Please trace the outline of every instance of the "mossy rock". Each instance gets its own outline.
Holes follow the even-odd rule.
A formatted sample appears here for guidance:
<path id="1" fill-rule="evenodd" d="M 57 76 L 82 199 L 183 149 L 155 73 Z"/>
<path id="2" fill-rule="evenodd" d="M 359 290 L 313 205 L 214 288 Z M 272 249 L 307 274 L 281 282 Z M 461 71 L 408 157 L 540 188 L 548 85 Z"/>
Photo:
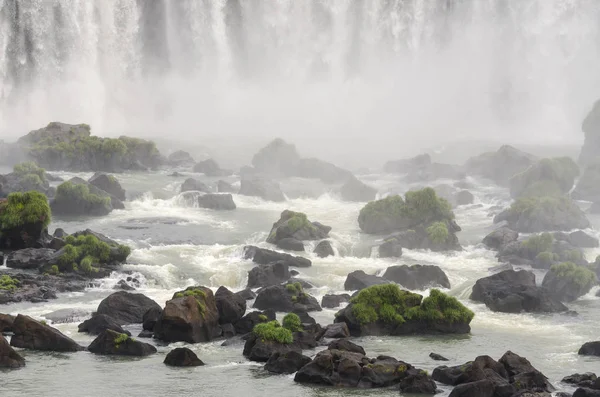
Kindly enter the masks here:
<path id="1" fill-rule="evenodd" d="M 563 302 L 571 302 L 588 293 L 592 287 L 596 285 L 598 281 L 596 274 L 589 267 L 576 264 L 572 262 L 564 262 L 552 266 L 542 282 L 542 286 L 546 288 L 552 296 Z"/>
<path id="2" fill-rule="evenodd" d="M 284 239 L 295 239 L 299 241 L 312 240 L 318 240 L 327 238 L 331 227 L 323 225 L 317 222 L 310 222 L 304 213 L 287 210 L 282 212 L 279 220 L 275 223 L 274 223 L 267 239 L 267 242 L 275 244 Z"/>
<path id="3" fill-rule="evenodd" d="M 18 192 L 10 194 L 7 199 L 0 199 L 0 247 L 8 246 L 12 249 L 17 249 L 33 247 L 45 231 L 51 220 L 51 210 L 47 200 L 46 196 L 36 191 L 22 193 Z"/>
<path id="4" fill-rule="evenodd" d="M 512 198 L 527 197 L 560 196 L 569 192 L 580 172 L 576 163 L 570 157 L 559 157 L 557 158 L 548 158 L 542 159 L 528 168 L 527 170 L 512 177 L 510 181 L 510 190 Z"/>
<path id="5" fill-rule="evenodd" d="M 52 203 L 53 212 L 58 215 L 78 215 L 101 216 L 109 214 L 112 210 L 111 195 L 81 179 L 76 177 L 59 185 L 56 192 L 56 195 Z"/>

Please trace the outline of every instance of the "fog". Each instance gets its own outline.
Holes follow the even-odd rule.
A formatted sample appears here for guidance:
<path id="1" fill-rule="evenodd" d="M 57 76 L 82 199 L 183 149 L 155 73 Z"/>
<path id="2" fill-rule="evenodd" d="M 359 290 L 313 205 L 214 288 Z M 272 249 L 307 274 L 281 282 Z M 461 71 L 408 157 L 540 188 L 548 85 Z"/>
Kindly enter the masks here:
<path id="1" fill-rule="evenodd" d="M 130 135 L 153 138 L 169 146 L 206 150 L 225 164 L 247 164 L 255 150 L 277 136 L 295 143 L 302 154 L 321 157 L 345 166 L 378 166 L 386 160 L 412 155 L 458 141 L 454 148 L 502 144 L 579 145 L 583 140 L 580 123 L 594 101 L 600 97 L 600 3 L 596 0 L 229 0 L 54 0 L 50 1 L 0 0 L 0 139 L 13 139 L 52 121 L 91 124 L 93 134 L 104 136 Z"/>

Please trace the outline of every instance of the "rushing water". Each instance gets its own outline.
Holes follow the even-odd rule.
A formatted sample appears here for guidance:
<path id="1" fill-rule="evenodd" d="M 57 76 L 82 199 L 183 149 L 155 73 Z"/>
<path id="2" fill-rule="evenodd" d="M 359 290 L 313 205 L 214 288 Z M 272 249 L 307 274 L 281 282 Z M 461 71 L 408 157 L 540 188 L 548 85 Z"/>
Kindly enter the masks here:
<path id="1" fill-rule="evenodd" d="M 558 386 L 562 377 L 575 372 L 598 371 L 598 360 L 578 356 L 576 352 L 583 342 L 598 339 L 596 324 L 600 301 L 592 292 L 569 305 L 579 316 L 493 313 L 484 306 L 468 301 L 471 287 L 477 279 L 489 274 L 489 268 L 498 265 L 493 253 L 478 243 L 492 228 L 490 207 L 508 202 L 507 193 L 501 189 L 473 181 L 476 204 L 456 209 L 457 220 L 464 230 L 459 235 L 464 251 L 450 254 L 406 250 L 401 259 L 379 259 L 370 255 L 370 248 L 376 241 L 376 237 L 361 235 L 356 220 L 361 205 L 342 202 L 316 182 L 301 180 L 284 181 L 283 186 L 311 185 L 314 198 L 299 198 L 276 204 L 249 197 L 233 195 L 238 209 L 231 212 L 220 212 L 188 207 L 178 198 L 177 191 L 183 178 L 172 178 L 163 172 L 150 174 L 125 174 L 120 177 L 130 199 L 124 209 L 101 218 L 55 219 L 50 227 L 62 227 L 69 233 L 89 227 L 135 247 L 124 270 L 133 272 L 143 282 L 140 291 L 162 304 L 176 291 L 190 285 L 205 285 L 215 289 L 222 285 L 234 290 L 243 289 L 253 264 L 241 258 L 243 246 L 248 243 L 262 245 L 272 224 L 285 208 L 306 212 L 310 218 L 332 226 L 331 239 L 338 256 L 319 259 L 308 249 L 305 255 L 313 261 L 313 267 L 300 269 L 300 277 L 317 286 L 309 291 L 319 299 L 326 293 L 342 292 L 345 276 L 356 268 L 374 273 L 394 264 L 436 264 L 447 273 L 452 285 L 449 292 L 475 311 L 471 334 L 463 336 L 360 337 L 357 342 L 364 346 L 369 356 L 390 355 L 431 371 L 439 364 L 429 359 L 428 354 L 433 351 L 448 357 L 451 365 L 460 364 L 484 353 L 497 359 L 508 349 L 526 357 Z M 184 344 L 158 345 L 159 354 L 141 359 L 96 356 L 86 352 L 67 354 L 20 351 L 28 361 L 24 369 L 0 373 L 1 396 L 37 395 L 56 396 L 121 395 L 125 396 L 204 395 L 295 396 L 398 395 L 397 389 L 357 391 L 299 385 L 293 382 L 293 376 L 276 376 L 266 373 L 260 364 L 248 362 L 242 355 L 243 344 L 221 347 L 221 341 L 189 345 L 208 366 L 191 369 L 170 369 L 161 362 L 171 348 Z M 28 314 L 40 319 L 53 310 L 72 308 L 91 313 L 124 274 L 115 273 L 98 286 L 81 293 L 61 294 L 57 300 L 41 304 L 20 303 L 2 307 L 3 312 Z M 367 175 L 362 178 L 377 186 L 380 192 L 404 192 L 409 186 L 397 183 L 397 177 L 388 175 Z M 54 325 L 83 345 L 89 344 L 94 337 L 77 333 L 77 322 Z M 322 325 L 333 321 L 335 310 L 326 309 L 313 315 Z M 134 336 L 142 329 L 139 325 L 128 327 Z M 599 249 L 587 251 L 588 259 L 595 257 Z M 216 181 L 195 175 L 209 184 Z M 445 396 L 451 390 L 442 386 Z M 600 220 L 592 219 L 596 226 L 600 226 Z"/>

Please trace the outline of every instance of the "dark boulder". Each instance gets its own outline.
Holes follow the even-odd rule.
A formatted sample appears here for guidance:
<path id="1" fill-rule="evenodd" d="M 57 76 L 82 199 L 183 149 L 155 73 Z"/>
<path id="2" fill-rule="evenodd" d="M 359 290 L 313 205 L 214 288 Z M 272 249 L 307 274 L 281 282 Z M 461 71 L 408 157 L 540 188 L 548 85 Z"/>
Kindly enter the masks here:
<path id="1" fill-rule="evenodd" d="M 574 393 L 572 397 L 600 397 L 600 389 L 580 388 L 578 388 Z"/>
<path id="2" fill-rule="evenodd" d="M 222 286 L 215 292 L 215 300 L 219 315 L 219 324 L 232 324 L 238 321 L 244 316 L 246 309 L 246 300 L 230 291 L 226 287 Z"/>
<path id="3" fill-rule="evenodd" d="M 594 384 L 598 378 L 594 373 L 589 372 L 582 374 L 577 373 L 569 376 L 564 377 L 561 382 L 578 386 L 582 387 L 586 387 L 593 388 Z M 600 382 L 599 385 L 600 387 Z"/>
<path id="4" fill-rule="evenodd" d="M 259 197 L 267 201 L 280 202 L 287 201 L 278 183 L 267 179 L 256 177 L 242 178 L 239 194 L 242 195 Z"/>
<path id="5" fill-rule="evenodd" d="M 13 324 L 15 319 L 15 317 L 7 314 L 4 314 L 0 313 L 0 333 L 7 333 L 12 332 L 13 328 Z"/>
<path id="6" fill-rule="evenodd" d="M 344 284 L 344 289 L 350 291 L 363 289 L 373 285 L 386 284 L 390 282 L 378 276 L 373 275 L 369 275 L 360 269 L 356 271 L 352 272 L 348 275 Z"/>
<path id="7" fill-rule="evenodd" d="M 554 298 L 562 302 L 571 302 L 588 293 L 593 286 L 597 284 L 597 279 L 595 273 L 586 266 L 582 266 L 571 263 L 561 263 L 551 267 L 544 277 L 542 285 Z"/>
<path id="8" fill-rule="evenodd" d="M 348 339 L 344 338 L 345 339 L 338 339 L 331 341 L 328 345 L 328 350 L 335 350 L 346 351 L 354 353 L 358 353 L 364 355 L 366 355 L 364 348 L 361 346 L 357 345 Z"/>
<path id="9" fill-rule="evenodd" d="M 233 185 L 225 181 L 221 180 L 220 179 L 217 183 L 217 192 L 220 193 L 237 193 L 237 191 L 233 186 Z"/>
<path id="10" fill-rule="evenodd" d="M 438 266 L 430 265 L 414 265 L 412 266 L 403 265 L 388 267 L 382 277 L 387 280 L 395 282 L 408 289 L 415 290 L 422 290 L 431 287 L 435 287 L 450 288 L 450 283 L 445 273 Z"/>
<path id="11" fill-rule="evenodd" d="M 291 275 L 287 264 L 276 262 L 276 263 L 264 265 L 259 265 L 248 272 L 248 279 L 247 288 L 252 288 L 265 287 L 273 285 L 278 285 L 290 279 Z"/>
<path id="12" fill-rule="evenodd" d="M 193 191 L 197 191 L 201 192 L 210 193 L 210 188 L 205 184 L 192 178 L 187 178 L 183 183 L 180 191 L 181 193 Z"/>
<path id="13" fill-rule="evenodd" d="M 436 384 L 427 373 L 423 371 L 418 371 L 420 372 L 410 374 L 406 377 L 400 381 L 400 392 L 410 394 L 429 394 L 433 395 L 437 393 L 437 388 Z"/>
<path id="14" fill-rule="evenodd" d="M 236 205 L 231 194 L 216 194 L 208 193 L 203 195 L 198 196 L 197 203 L 198 201 L 198 207 L 208 209 L 224 211 L 236 209 Z"/>
<path id="15" fill-rule="evenodd" d="M 50 202 L 52 213 L 57 215 L 74 216 L 84 215 L 89 216 L 103 216 L 108 214 L 114 209 L 124 208 L 124 204 L 103 190 L 78 177 L 74 177 L 58 186 L 55 198 Z"/>
<path id="16" fill-rule="evenodd" d="M 25 366 L 25 360 L 12 348 L 4 337 L 0 333 L 0 368 L 17 368 Z"/>
<path id="17" fill-rule="evenodd" d="M 374 200 L 376 198 L 377 190 L 374 188 L 367 185 L 353 176 L 347 180 L 341 188 L 341 196 L 344 201 L 357 202 L 366 202 Z"/>
<path id="18" fill-rule="evenodd" d="M 231 175 L 231 171 L 221 169 L 217 162 L 212 159 L 207 159 L 196 164 L 193 169 L 194 172 L 203 173 L 209 177 L 219 177 Z"/>
<path id="19" fill-rule="evenodd" d="M 167 158 L 168 162 L 171 166 L 190 166 L 195 164 L 195 160 L 193 158 L 188 152 L 181 150 L 177 150 L 169 155 Z"/>
<path id="20" fill-rule="evenodd" d="M 188 348 L 175 348 L 169 352 L 165 358 L 164 363 L 169 366 L 182 367 L 186 367 L 203 366 L 204 364 L 197 356 L 195 353 Z"/>
<path id="21" fill-rule="evenodd" d="M 151 338 L 155 335 L 154 334 L 152 331 L 146 330 L 142 330 L 138 335 L 139 338 Z"/>
<path id="22" fill-rule="evenodd" d="M 318 222 L 310 222 L 305 214 L 288 210 L 286 210 L 281 213 L 280 219 L 274 223 L 267 239 L 268 243 L 276 244 L 281 240 L 287 238 L 293 238 L 300 241 L 313 240 L 319 240 L 327 238 L 330 231 L 331 231 L 331 227 L 323 225 Z"/>
<path id="23" fill-rule="evenodd" d="M 495 250 L 500 250 L 506 246 L 510 243 L 517 241 L 519 235 L 518 232 L 514 231 L 507 227 L 502 227 L 495 230 L 486 236 L 483 240 L 483 244 L 489 248 Z"/>
<path id="24" fill-rule="evenodd" d="M 305 365 L 313 361 L 308 357 L 296 351 L 291 351 L 286 353 L 274 352 L 269 358 L 265 365 L 265 369 L 271 373 L 284 374 L 291 374 L 296 372 Z"/>
<path id="25" fill-rule="evenodd" d="M 244 249 L 244 259 L 250 259 L 255 263 L 263 265 L 277 263 L 285 264 L 286 266 L 295 267 L 309 267 L 312 265 L 311 261 L 305 258 L 284 253 L 274 251 L 253 246 L 246 246 Z"/>
<path id="26" fill-rule="evenodd" d="M 261 312 L 259 311 L 254 311 L 247 314 L 241 318 L 241 319 L 234 323 L 234 327 L 237 334 L 246 334 L 252 331 L 255 325 L 275 320 L 276 316 L 275 311 L 271 310 L 266 310 Z"/>
<path id="27" fill-rule="evenodd" d="M 135 340 L 127 335 L 110 330 L 105 330 L 91 343 L 87 350 L 92 353 L 102 355 L 144 356 L 148 356 L 157 352 L 157 349 L 153 346 L 149 344 Z"/>
<path id="28" fill-rule="evenodd" d="M 554 391 L 554 387 L 549 382 L 547 378 L 539 371 L 524 357 L 522 357 L 508 350 L 500 359 L 498 362 L 503 365 L 512 383 L 523 386 L 518 388 L 522 388 L 540 390 L 549 392 Z"/>
<path id="29" fill-rule="evenodd" d="M 333 294 L 328 294 L 323 296 L 322 300 L 321 305 L 324 308 L 335 308 L 339 307 L 342 303 L 348 302 L 350 299 L 350 295 L 348 294 L 341 294 L 337 295 Z"/>
<path id="30" fill-rule="evenodd" d="M 330 242 L 326 240 L 322 240 L 324 241 L 319 242 L 315 248 L 313 252 L 320 258 L 324 258 L 330 256 L 334 256 L 335 254 Z"/>
<path id="31" fill-rule="evenodd" d="M 286 286 L 276 285 L 266 287 L 259 292 L 254 304 L 254 308 L 261 310 L 271 309 L 280 312 L 291 312 L 295 310 L 299 310 L 307 312 L 314 311 L 320 311 L 322 310 L 317 300 L 312 296 L 303 292 L 302 287 L 297 284 L 287 284 Z"/>
<path id="32" fill-rule="evenodd" d="M 276 138 L 267 145 L 259 150 L 253 157 L 252 164 L 257 171 L 278 176 L 293 176 L 297 174 L 297 168 L 300 160 L 300 156 L 297 152 L 295 145 L 286 142 L 280 138 Z"/>
<path id="33" fill-rule="evenodd" d="M 284 238 L 282 239 L 277 241 L 276 246 L 281 249 L 292 251 L 299 251 L 304 252 L 305 250 L 303 242 L 294 238 Z"/>
<path id="34" fill-rule="evenodd" d="M 143 329 L 149 331 L 153 331 L 155 325 L 161 316 L 162 312 L 162 308 L 158 307 L 151 307 L 151 308 L 147 310 L 144 314 L 142 319 L 143 321 Z"/>
<path id="35" fill-rule="evenodd" d="M 256 293 L 255 293 L 249 288 L 247 288 L 243 290 L 235 293 L 235 295 L 240 297 L 246 301 L 255 299 L 256 297 Z"/>
<path id="36" fill-rule="evenodd" d="M 243 355 L 251 361 L 260 362 L 267 362 L 273 354 L 277 353 L 282 354 L 286 354 L 293 351 L 301 355 L 301 348 L 295 344 L 290 344 L 280 343 L 276 341 L 268 340 L 257 337 L 254 333 L 251 333 L 244 345 Z"/>
<path id="37" fill-rule="evenodd" d="M 400 240 L 395 238 L 389 238 L 384 241 L 378 248 L 379 256 L 381 258 L 400 258 L 403 252 L 402 249 L 402 244 Z"/>
<path id="38" fill-rule="evenodd" d="M 473 204 L 474 200 L 474 197 L 472 193 L 467 190 L 463 190 L 456 193 L 453 198 L 453 202 L 458 206 L 468 205 Z"/>
<path id="39" fill-rule="evenodd" d="M 600 358 L 600 341 L 593 341 L 591 342 L 587 342 L 582 345 L 578 352 L 579 355 L 592 356 L 599 356 Z"/>
<path id="40" fill-rule="evenodd" d="M 136 290 L 136 288 L 127 283 L 125 280 L 121 279 L 113 288 L 115 290 L 132 291 Z"/>
<path id="41" fill-rule="evenodd" d="M 477 381 L 468 383 L 461 384 L 455 387 L 450 394 L 450 397 L 494 397 L 495 387 L 494 383 L 487 379 Z"/>
<path id="42" fill-rule="evenodd" d="M 125 331 L 118 322 L 109 316 L 104 314 L 96 314 L 91 318 L 78 325 L 78 332 L 86 332 L 95 335 L 101 334 L 104 331 L 108 329 L 116 332 L 126 334 L 130 336 L 131 335 L 129 331 Z"/>
<path id="43" fill-rule="evenodd" d="M 6 266 L 10 268 L 21 269 L 37 269 L 46 264 L 52 259 L 55 252 L 55 250 L 47 248 L 27 248 L 21 250 L 10 252 L 7 257 L 6 262 Z"/>
<path id="44" fill-rule="evenodd" d="M 528 153 L 519 150 L 509 145 L 503 145 L 498 151 L 485 153 L 475 157 L 470 158 L 465 165 L 465 169 L 469 174 L 489 179 L 501 186 L 508 186 L 509 179 L 514 175 L 524 171 L 536 161 L 536 157 Z"/>
<path id="45" fill-rule="evenodd" d="M 102 300 L 97 309 L 97 314 L 105 314 L 111 317 L 120 324 L 128 324 L 143 323 L 143 316 L 150 308 L 160 309 L 160 307 L 156 302 L 142 294 L 131 293 L 124 291 L 119 291 L 110 295 L 106 298 Z"/>
<path id="46" fill-rule="evenodd" d="M 83 350 L 83 348 L 74 341 L 61 333 L 61 332 L 54 328 L 34 320 L 30 317 L 19 314 L 13 323 L 13 336 L 10 342 L 11 346 L 16 347 L 43 351 L 72 352 Z"/>
<path id="47" fill-rule="evenodd" d="M 342 338 L 346 338 L 350 337 L 350 332 L 346 323 L 335 323 L 326 326 L 322 331 L 322 338 L 338 339 Z"/>
<path id="48" fill-rule="evenodd" d="M 103 173 L 97 172 L 88 180 L 90 184 L 106 192 L 117 199 L 121 201 L 126 201 L 126 193 L 120 184 L 118 180 L 114 176 Z"/>
<path id="49" fill-rule="evenodd" d="M 436 361 L 449 361 L 448 359 L 439 354 L 433 352 L 429 354 L 429 357 Z"/>
<path id="50" fill-rule="evenodd" d="M 10 273 L 9 277 L 16 282 L 16 288 L 4 289 L 0 288 L 0 304 L 4 304 L 16 302 L 35 302 L 33 303 L 45 302 L 51 299 L 56 299 L 59 292 L 69 292 L 82 291 L 88 286 L 89 282 L 86 278 L 78 275 L 67 274 L 58 276 L 27 272 L 29 273 Z M 4 275 L 0 273 L 0 278 Z"/>

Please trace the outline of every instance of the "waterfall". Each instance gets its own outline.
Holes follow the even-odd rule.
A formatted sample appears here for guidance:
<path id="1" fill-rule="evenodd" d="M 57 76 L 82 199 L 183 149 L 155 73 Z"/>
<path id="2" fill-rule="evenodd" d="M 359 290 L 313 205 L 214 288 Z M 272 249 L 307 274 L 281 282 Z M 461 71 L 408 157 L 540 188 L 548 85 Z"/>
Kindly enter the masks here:
<path id="1" fill-rule="evenodd" d="M 431 141 L 461 137 L 502 138 L 549 135 L 548 139 L 580 139 L 579 122 L 600 93 L 600 2 L 594 0 L 136 0 L 0 0 L 0 136 L 17 136 L 55 120 L 90 123 L 97 134 L 196 134 L 200 136 L 226 132 L 233 136 L 304 136 L 333 141 L 341 136 L 398 145 L 398 136 L 423 145 Z"/>

